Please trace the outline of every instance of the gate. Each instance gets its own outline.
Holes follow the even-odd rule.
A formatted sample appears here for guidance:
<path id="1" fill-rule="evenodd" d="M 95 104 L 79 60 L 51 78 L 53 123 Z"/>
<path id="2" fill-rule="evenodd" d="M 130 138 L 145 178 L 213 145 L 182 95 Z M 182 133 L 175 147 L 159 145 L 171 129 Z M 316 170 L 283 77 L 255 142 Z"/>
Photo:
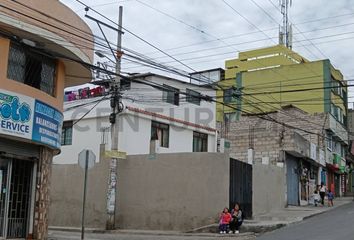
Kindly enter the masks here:
<path id="1" fill-rule="evenodd" d="M 0 239 L 23 239 L 26 237 L 28 228 L 28 217 L 30 209 L 31 178 L 32 178 L 33 163 L 29 161 L 25 161 L 14 159 L 0 158 Z"/>
<path id="2" fill-rule="evenodd" d="M 252 165 L 230 158 L 230 178 L 229 201 L 230 210 L 234 207 L 235 203 L 239 203 L 244 214 L 246 218 L 252 218 Z"/>

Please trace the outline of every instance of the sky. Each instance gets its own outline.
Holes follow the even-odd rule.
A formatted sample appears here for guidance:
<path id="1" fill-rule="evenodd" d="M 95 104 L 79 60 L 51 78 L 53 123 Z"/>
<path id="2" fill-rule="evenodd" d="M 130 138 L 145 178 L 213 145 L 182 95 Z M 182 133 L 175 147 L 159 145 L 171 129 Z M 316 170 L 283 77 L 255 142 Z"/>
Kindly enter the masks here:
<path id="1" fill-rule="evenodd" d="M 189 72 L 221 67 L 224 68 L 225 60 L 238 57 L 238 52 L 270 46 L 278 43 L 278 31 L 279 25 L 282 21 L 278 0 L 124 0 L 120 1 L 108 0 L 80 0 L 117 23 L 119 5 L 123 6 L 123 26 L 130 31 L 182 62 L 184 65 L 166 56 L 127 32 L 123 36 L 123 47 L 142 53 L 157 61 Z M 290 21 L 294 27 L 293 50 L 310 60 L 330 59 L 332 64 L 343 73 L 346 80 L 354 79 L 354 0 L 337 0 L 333 1 L 325 0 L 294 0 L 290 12 Z M 102 37 L 96 23 L 84 17 L 84 7 L 74 0 L 60 0 L 71 8 L 87 22 L 95 34 Z M 154 69 L 143 67 L 130 62 L 123 61 L 122 66 L 122 72 L 154 72 Z M 116 42 L 116 32 L 104 27 L 104 31 L 111 42 Z M 89 15 L 106 22 L 108 21 L 89 10 Z M 351 95 L 354 95 L 354 88 L 351 88 Z"/>

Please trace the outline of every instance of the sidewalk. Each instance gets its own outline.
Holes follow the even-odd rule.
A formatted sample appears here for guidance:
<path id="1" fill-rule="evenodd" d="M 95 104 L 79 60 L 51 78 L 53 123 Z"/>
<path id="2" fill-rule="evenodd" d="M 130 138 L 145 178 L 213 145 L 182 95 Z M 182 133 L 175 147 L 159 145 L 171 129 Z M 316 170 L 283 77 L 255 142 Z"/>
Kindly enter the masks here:
<path id="1" fill-rule="evenodd" d="M 262 233 L 271 231 L 285 226 L 291 224 L 302 221 L 306 219 L 326 212 L 332 210 L 336 209 L 336 208 L 353 202 L 353 198 L 351 197 L 336 198 L 334 202 L 334 207 L 320 206 L 316 207 L 312 205 L 306 206 L 290 206 L 279 211 L 269 213 L 263 215 L 255 216 L 253 220 L 245 220 L 241 228 L 241 232 L 245 232 Z M 191 232 L 215 232 L 217 228 L 218 224 L 213 224 L 211 225 L 192 230 Z"/>
<path id="2" fill-rule="evenodd" d="M 166 240 L 167 239 L 203 239 L 207 238 L 212 239 L 218 239 L 221 237 L 225 237 L 235 239 L 244 240 L 255 239 L 255 234 L 272 231 L 281 227 L 301 221 L 337 208 L 346 204 L 353 203 L 353 197 L 347 197 L 335 199 L 335 207 L 307 206 L 298 207 L 292 206 L 279 211 L 257 216 L 252 220 L 245 220 L 241 228 L 241 233 L 237 235 L 231 234 L 217 234 L 218 224 L 213 224 L 186 232 L 170 231 L 159 231 L 137 230 L 117 230 L 109 231 L 97 229 L 86 229 L 86 233 L 93 235 L 93 239 L 119 239 L 123 239 L 127 238 L 140 240 L 140 237 L 145 236 L 146 238 Z M 50 227 L 50 239 L 77 239 L 80 229 L 76 228 L 62 228 Z M 70 234 L 72 238 L 61 238 L 66 234 Z"/>
<path id="3" fill-rule="evenodd" d="M 189 240 L 187 239 L 196 240 L 210 240 L 223 238 L 241 240 L 254 240 L 256 234 L 252 233 L 228 234 L 204 233 L 187 233 L 171 231 L 160 231 L 138 230 L 120 230 L 108 231 L 86 230 L 85 233 L 85 239 L 90 240 L 102 239 L 111 240 L 118 240 L 116 239 L 125 240 Z M 57 229 L 55 230 L 51 228 L 49 232 L 48 240 L 74 240 L 80 238 L 80 234 L 79 229 L 71 229 L 61 230 Z"/>

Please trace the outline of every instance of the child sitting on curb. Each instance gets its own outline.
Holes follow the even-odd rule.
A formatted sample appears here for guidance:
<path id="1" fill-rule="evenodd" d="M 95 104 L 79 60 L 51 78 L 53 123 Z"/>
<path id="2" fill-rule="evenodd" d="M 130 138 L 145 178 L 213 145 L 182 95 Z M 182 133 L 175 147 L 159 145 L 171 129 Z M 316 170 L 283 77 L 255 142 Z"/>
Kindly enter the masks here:
<path id="1" fill-rule="evenodd" d="M 232 219 L 232 217 L 230 213 L 229 214 L 229 209 L 225 207 L 223 211 L 220 215 L 219 222 L 219 228 L 220 234 L 224 234 L 227 233 L 229 226 L 230 222 Z"/>

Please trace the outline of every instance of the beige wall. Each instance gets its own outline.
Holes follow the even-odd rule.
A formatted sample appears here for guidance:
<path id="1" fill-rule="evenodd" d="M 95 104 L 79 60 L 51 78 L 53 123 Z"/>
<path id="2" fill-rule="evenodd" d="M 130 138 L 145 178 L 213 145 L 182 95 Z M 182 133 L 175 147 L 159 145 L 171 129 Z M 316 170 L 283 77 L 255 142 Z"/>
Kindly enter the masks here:
<path id="1" fill-rule="evenodd" d="M 154 160 L 148 160 L 147 156 L 135 156 L 121 162 L 119 167 L 121 179 L 127 179 L 127 181 L 123 181 L 118 182 L 120 191 L 120 211 L 118 222 L 123 228 L 156 229 L 181 230 L 186 230 L 215 222 L 215 218 L 220 210 L 227 206 L 229 201 L 229 159 L 227 155 L 215 153 L 187 153 L 183 154 L 161 154 Z"/>
<path id="2" fill-rule="evenodd" d="M 153 229 L 176 230 L 186 230 L 215 222 L 219 212 L 223 207 L 228 206 L 229 196 L 229 159 L 227 155 L 215 153 L 180 153 L 178 154 L 159 154 L 156 158 L 150 160 L 148 155 L 140 155 L 130 156 L 125 160 L 120 160 L 118 168 L 118 212 L 117 225 L 122 228 L 131 229 Z M 50 226 L 65 226 L 80 227 L 83 171 L 75 165 L 53 165 L 52 198 L 50 217 Z M 94 169 L 90 171 L 88 189 L 87 218 L 86 227 L 104 228 L 106 219 L 106 204 L 108 160 L 102 160 Z"/>
<path id="3" fill-rule="evenodd" d="M 82 199 L 83 195 L 84 171 L 77 165 L 57 165 L 53 164 L 51 184 L 51 199 L 49 215 L 49 226 L 60 226 L 77 227 L 81 226 Z M 100 163 L 95 165 L 93 169 L 89 170 L 88 175 L 86 211 L 87 227 L 98 228 L 104 228 L 106 219 L 106 201 L 109 161 L 101 161 Z"/>
<path id="4" fill-rule="evenodd" d="M 284 169 L 276 166 L 270 165 L 263 165 L 259 163 L 253 164 L 253 215 L 255 216 L 274 211 L 282 209 L 286 206 L 286 201 L 285 197 L 286 189 L 286 184 L 285 173 Z"/>

